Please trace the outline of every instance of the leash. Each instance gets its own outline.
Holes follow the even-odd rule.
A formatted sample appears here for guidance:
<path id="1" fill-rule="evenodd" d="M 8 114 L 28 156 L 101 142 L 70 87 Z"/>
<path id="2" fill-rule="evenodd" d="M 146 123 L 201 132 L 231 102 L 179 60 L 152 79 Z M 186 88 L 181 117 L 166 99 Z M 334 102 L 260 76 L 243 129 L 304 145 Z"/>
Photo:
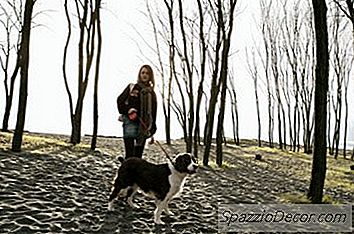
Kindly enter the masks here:
<path id="1" fill-rule="evenodd" d="M 152 145 L 155 141 L 161 149 L 165 154 L 169 161 L 174 165 L 173 161 L 167 152 L 163 147 L 158 140 L 154 140 L 152 137 Z M 148 128 L 147 127 L 144 121 L 139 117 L 138 118 L 140 122 L 143 126 L 144 128 Z"/>
<path id="2" fill-rule="evenodd" d="M 165 154 L 169 161 L 173 164 L 174 164 L 171 158 L 167 152 L 162 146 L 158 140 L 155 140 L 155 141 L 161 149 Z"/>

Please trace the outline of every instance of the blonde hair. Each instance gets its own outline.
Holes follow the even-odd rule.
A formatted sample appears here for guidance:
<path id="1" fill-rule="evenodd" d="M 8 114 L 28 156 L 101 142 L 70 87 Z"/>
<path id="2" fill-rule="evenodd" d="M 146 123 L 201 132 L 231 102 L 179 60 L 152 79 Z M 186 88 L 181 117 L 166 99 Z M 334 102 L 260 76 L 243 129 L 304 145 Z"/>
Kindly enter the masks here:
<path id="1" fill-rule="evenodd" d="M 154 88 L 155 84 L 154 75 L 153 71 L 150 65 L 145 64 L 145 65 L 142 66 L 139 71 L 138 76 L 138 82 L 141 82 L 141 78 L 140 75 L 143 68 L 146 68 L 147 69 L 149 73 L 149 77 L 150 81 L 149 82 L 151 87 Z"/>

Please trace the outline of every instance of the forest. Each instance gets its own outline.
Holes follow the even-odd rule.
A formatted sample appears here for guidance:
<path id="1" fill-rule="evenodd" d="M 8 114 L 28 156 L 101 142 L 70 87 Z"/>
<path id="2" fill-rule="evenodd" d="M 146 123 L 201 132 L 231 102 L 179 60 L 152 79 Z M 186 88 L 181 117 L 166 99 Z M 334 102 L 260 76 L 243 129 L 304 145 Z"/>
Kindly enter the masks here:
<path id="1" fill-rule="evenodd" d="M 277 1 L 259 0 L 260 15 L 257 16 L 257 39 L 250 41 L 244 58 L 249 77 L 252 83 L 255 102 L 248 105 L 256 109 L 258 132 L 256 139 L 258 147 L 267 147 L 290 153 L 300 152 L 312 156 L 312 167 L 308 198 L 314 203 L 322 203 L 327 158 L 344 159 L 350 164 L 354 159 L 354 146 L 347 143 L 354 138 L 349 125 L 353 117 L 353 76 L 352 72 L 354 44 L 354 1 L 349 0 Z M 216 164 L 221 168 L 224 164 L 224 152 L 227 144 L 241 145 L 239 130 L 240 123 L 238 117 L 242 109 L 238 106 L 237 79 L 239 64 L 234 64 L 234 40 L 239 36 L 233 32 L 238 18 L 242 17 L 241 0 L 199 0 L 194 1 L 166 0 L 162 1 L 145 1 L 145 5 L 141 5 L 142 13 L 146 18 L 146 26 L 149 33 L 153 35 L 154 41 L 146 41 L 142 31 L 139 39 L 155 56 L 146 58 L 154 68 L 161 81 L 158 92 L 163 112 L 165 143 L 173 146 L 171 132 L 176 123 L 182 129 L 184 148 L 200 159 L 203 166 L 210 165 L 210 155 L 215 154 Z M 96 150 L 99 129 L 98 120 L 100 112 L 98 87 L 101 79 L 101 51 L 106 35 L 102 34 L 101 16 L 107 12 L 104 0 L 63 0 L 62 3 L 67 31 L 65 45 L 62 52 L 62 81 L 66 88 L 67 104 L 70 113 L 71 133 L 69 143 L 74 147 L 82 142 L 82 114 L 85 107 L 84 96 L 93 95 L 92 132 L 89 146 L 92 151 Z M 31 54 L 30 50 L 33 28 L 42 26 L 35 21 L 40 12 L 36 11 L 36 6 L 41 0 L 5 0 L 0 3 L 0 50 L 1 75 L 5 92 L 0 94 L 4 101 L 1 131 L 12 132 L 11 152 L 22 152 L 25 125 L 28 87 Z M 72 62 L 70 50 L 76 50 L 75 64 L 77 71 L 68 70 L 68 63 Z M 16 113 L 16 126 L 9 126 L 10 113 Z M 13 104 L 15 89 L 19 94 L 18 110 Z M 224 135 L 225 128 L 232 129 L 233 136 L 231 140 Z M 93 93 L 86 93 L 89 82 L 93 85 Z M 232 122 L 225 122 L 225 115 L 231 115 Z"/>

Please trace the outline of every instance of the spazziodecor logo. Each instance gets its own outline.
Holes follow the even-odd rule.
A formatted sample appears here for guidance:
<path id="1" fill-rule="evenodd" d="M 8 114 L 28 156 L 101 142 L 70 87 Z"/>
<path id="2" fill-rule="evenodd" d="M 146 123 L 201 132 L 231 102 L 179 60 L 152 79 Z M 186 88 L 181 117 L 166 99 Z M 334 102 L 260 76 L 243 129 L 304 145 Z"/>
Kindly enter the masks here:
<path id="1" fill-rule="evenodd" d="M 319 205 L 311 204 L 299 204 L 287 205 L 275 204 L 273 205 L 269 204 L 265 205 L 261 204 L 219 204 L 218 215 L 218 225 L 219 231 L 260 232 L 353 232 L 352 205 L 331 205 L 323 204 Z"/>

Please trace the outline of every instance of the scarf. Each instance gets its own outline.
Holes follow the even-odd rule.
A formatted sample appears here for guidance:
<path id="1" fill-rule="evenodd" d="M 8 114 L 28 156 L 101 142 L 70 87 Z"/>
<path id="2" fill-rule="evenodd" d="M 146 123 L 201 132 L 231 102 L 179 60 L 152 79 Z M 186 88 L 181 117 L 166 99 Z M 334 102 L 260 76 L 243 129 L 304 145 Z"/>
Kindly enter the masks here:
<path id="1" fill-rule="evenodd" d="M 142 88 L 140 91 L 140 118 L 139 133 L 137 141 L 137 145 L 142 145 L 145 141 L 148 138 L 152 136 L 151 130 L 152 128 L 153 123 L 152 106 L 152 92 L 154 92 L 152 87 L 145 85 L 144 83 L 138 82 L 138 85 Z"/>

